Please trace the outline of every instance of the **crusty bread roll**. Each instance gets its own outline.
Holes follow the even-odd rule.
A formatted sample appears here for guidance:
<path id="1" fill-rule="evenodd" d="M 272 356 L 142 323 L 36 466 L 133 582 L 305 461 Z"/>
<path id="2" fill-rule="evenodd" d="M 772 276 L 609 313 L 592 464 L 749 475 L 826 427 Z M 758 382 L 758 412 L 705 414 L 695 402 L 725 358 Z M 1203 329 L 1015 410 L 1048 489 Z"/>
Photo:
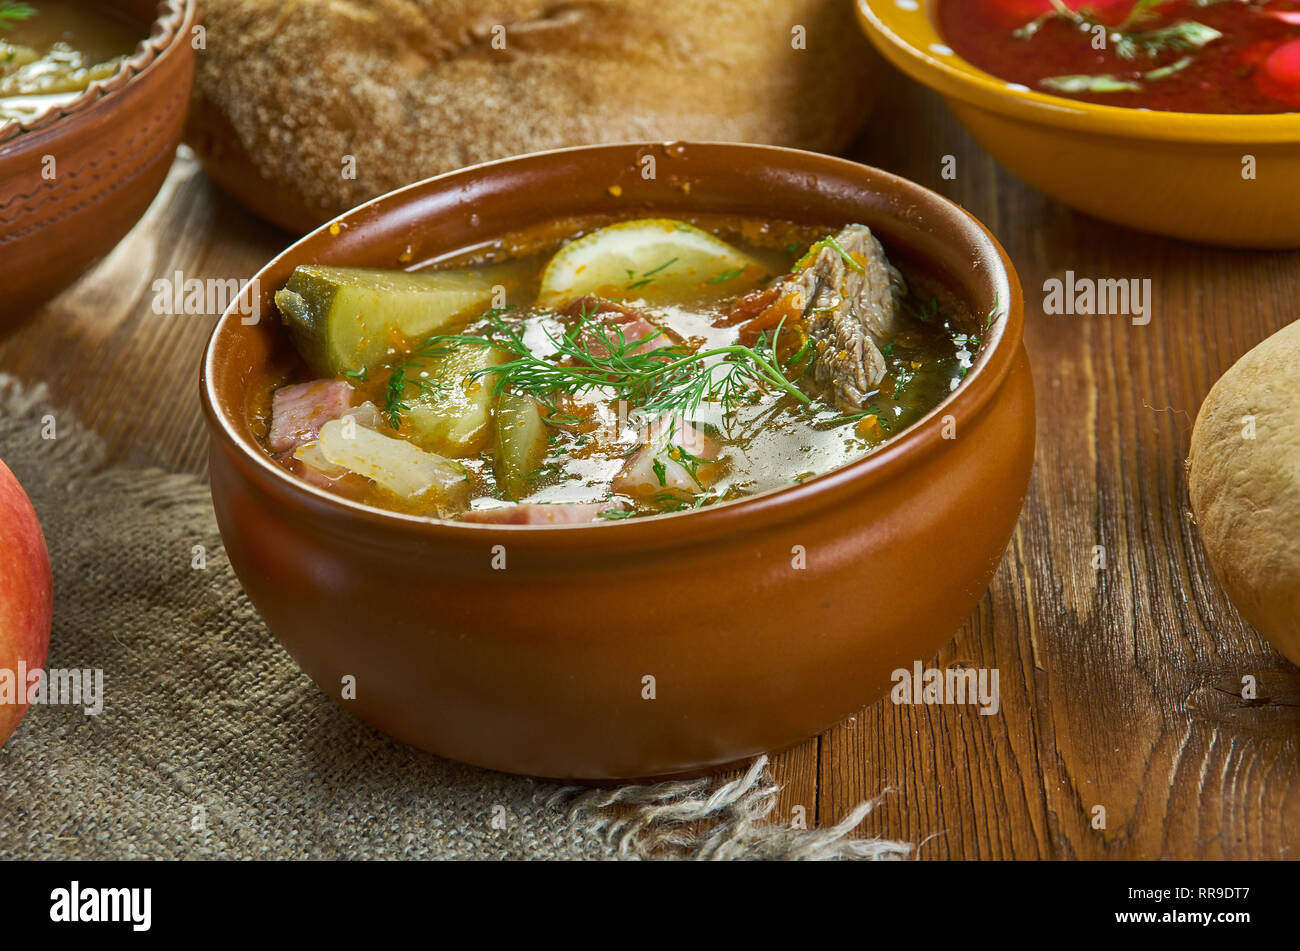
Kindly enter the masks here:
<path id="1" fill-rule="evenodd" d="M 444 171 L 504 156 L 563 146 L 614 141 L 690 139 L 762 142 L 835 152 L 848 145 L 869 108 L 877 60 L 854 22 L 851 0 L 594 0 L 568 3 L 525 0 L 208 0 L 202 4 L 206 49 L 200 52 L 188 138 L 214 179 L 257 213 L 291 230 L 304 231 L 373 196 Z"/>
<path id="2" fill-rule="evenodd" d="M 1298 320 L 1272 335 L 1238 360 L 1212 387 L 1196 418 L 1188 460 L 1189 493 L 1203 545 L 1220 582 L 1240 614 L 1294 663 L 1300 666 L 1300 372 L 1300 324 Z"/>

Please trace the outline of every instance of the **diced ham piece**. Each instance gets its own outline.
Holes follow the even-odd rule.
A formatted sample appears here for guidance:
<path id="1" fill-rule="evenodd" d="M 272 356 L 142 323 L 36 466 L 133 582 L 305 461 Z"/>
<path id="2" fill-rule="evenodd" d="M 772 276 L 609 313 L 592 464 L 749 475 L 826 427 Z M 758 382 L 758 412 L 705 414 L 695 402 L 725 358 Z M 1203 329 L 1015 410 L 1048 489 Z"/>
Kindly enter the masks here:
<path id="1" fill-rule="evenodd" d="M 658 327 L 641 317 L 636 317 L 632 320 L 617 324 L 626 343 L 642 342 L 629 352 L 635 354 L 647 352 L 672 345 L 673 341 L 665 336 Z M 603 343 L 598 340 L 588 346 L 593 356 L 602 357 L 609 355 Z M 616 333 L 611 332 L 610 336 L 616 343 L 618 338 Z"/>
<path id="2" fill-rule="evenodd" d="M 323 379 L 282 387 L 274 392 L 272 403 L 272 416 L 269 443 L 273 451 L 281 453 L 291 452 L 306 443 L 315 440 L 324 424 L 345 414 L 352 405 L 354 390 L 347 382 Z"/>
<path id="3" fill-rule="evenodd" d="M 601 315 L 611 322 L 620 323 L 632 320 L 639 316 L 634 310 L 616 301 L 592 295 L 587 295 L 572 302 L 561 311 L 562 316 L 575 319 L 582 318 L 591 320 Z"/>
<path id="4" fill-rule="evenodd" d="M 630 496 L 653 496 L 664 493 L 694 495 L 703 491 L 721 474 L 722 466 L 716 461 L 721 449 L 718 442 L 698 427 L 666 415 L 645 428 L 641 435 L 643 444 L 628 460 L 612 481 L 613 491 Z"/>
<path id="5" fill-rule="evenodd" d="M 609 335 L 614 341 L 618 339 L 614 327 L 623 334 L 624 341 L 629 343 L 643 341 L 630 352 L 641 353 L 674 345 L 679 342 L 635 311 L 617 302 L 594 296 L 586 296 L 575 301 L 563 310 L 564 316 L 575 319 L 584 318 L 593 322 L 597 318 L 610 329 Z M 588 348 L 595 357 L 608 357 L 608 350 L 598 337 L 588 341 Z"/>
<path id="6" fill-rule="evenodd" d="M 613 510 L 622 511 L 626 507 L 619 501 L 607 501 L 595 503 L 522 503 L 468 511 L 461 517 L 462 521 L 484 524 L 538 525 L 591 523 L 604 520 L 600 513 Z"/>

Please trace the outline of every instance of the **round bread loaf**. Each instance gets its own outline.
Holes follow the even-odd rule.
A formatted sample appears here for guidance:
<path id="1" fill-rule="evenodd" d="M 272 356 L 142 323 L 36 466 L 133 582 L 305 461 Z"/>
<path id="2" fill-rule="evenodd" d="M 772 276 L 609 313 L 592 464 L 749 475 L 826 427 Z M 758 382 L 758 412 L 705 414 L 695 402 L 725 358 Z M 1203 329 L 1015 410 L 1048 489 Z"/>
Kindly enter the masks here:
<path id="1" fill-rule="evenodd" d="M 1220 582 L 1239 612 L 1295 664 L 1300 665 L 1300 324 L 1299 320 L 1271 336 L 1238 360 L 1212 388 L 1199 411 L 1193 432 L 1188 463 L 1190 497 L 1203 544 Z"/>
<path id="2" fill-rule="evenodd" d="M 750 141 L 829 151 L 847 147 L 869 109 L 877 61 L 853 19 L 851 0 L 593 0 L 573 3 L 520 0 L 207 0 L 203 6 L 205 49 L 201 50 L 188 138 L 214 179 L 256 213 L 294 231 L 304 231 L 376 195 L 444 171 L 510 155 L 564 146 L 618 141 L 697 140 Z"/>

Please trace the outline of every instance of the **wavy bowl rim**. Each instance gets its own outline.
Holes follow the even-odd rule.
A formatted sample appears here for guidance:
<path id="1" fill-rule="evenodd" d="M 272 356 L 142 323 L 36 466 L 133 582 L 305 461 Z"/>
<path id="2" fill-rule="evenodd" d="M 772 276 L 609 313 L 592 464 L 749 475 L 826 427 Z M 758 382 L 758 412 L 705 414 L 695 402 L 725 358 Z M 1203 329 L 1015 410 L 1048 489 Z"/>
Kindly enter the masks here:
<path id="1" fill-rule="evenodd" d="M 892 173 L 848 160 L 792 148 L 729 142 L 627 142 L 547 150 L 480 163 L 420 181 L 366 201 L 300 238 L 258 270 L 247 287 L 259 289 L 262 277 L 311 240 L 360 216 L 389 212 L 431 189 L 455 189 L 459 182 L 511 164 L 550 161 L 577 152 L 636 150 L 658 147 L 724 149 L 757 159 L 764 155 L 797 156 L 801 160 L 828 164 L 843 172 L 865 175 L 956 213 L 969 229 L 969 249 L 975 257 L 996 263 L 989 279 L 997 289 L 999 313 L 987 332 L 976 361 L 960 385 L 921 418 L 874 451 L 840 467 L 798 483 L 700 509 L 651 517 L 577 524 L 513 525 L 462 522 L 395 512 L 342 497 L 311 485 L 277 464 L 218 409 L 216 363 L 227 327 L 241 319 L 239 296 L 232 302 L 213 328 L 203 353 L 199 380 L 202 406 L 210 430 L 245 468 L 245 474 L 262 476 L 262 490 L 283 489 L 278 501 L 297 505 L 307 516 L 384 526 L 386 530 L 457 543 L 480 543 L 487 539 L 540 540 L 558 547 L 601 548 L 652 547 L 676 541 L 684 519 L 693 539 L 758 527 L 883 482 L 952 441 L 943 435 L 944 416 L 952 414 L 958 428 L 979 415 L 1005 382 L 1023 348 L 1024 304 L 1020 280 L 1005 250 L 985 225 L 952 200 Z"/>
<path id="2" fill-rule="evenodd" d="M 1194 142 L 1209 145 L 1248 144 L 1300 144 L 1300 112 L 1244 115 L 1146 110 L 1085 102 L 1019 88 L 973 65 L 946 46 L 931 13 L 937 0 L 904 0 L 909 6 L 901 8 L 897 0 L 854 0 L 859 24 L 877 49 L 897 67 L 916 80 L 940 93 L 986 110 L 1068 129 L 1150 141 Z M 902 36 L 899 29 L 905 16 L 928 27 L 929 49 L 922 49 Z"/>

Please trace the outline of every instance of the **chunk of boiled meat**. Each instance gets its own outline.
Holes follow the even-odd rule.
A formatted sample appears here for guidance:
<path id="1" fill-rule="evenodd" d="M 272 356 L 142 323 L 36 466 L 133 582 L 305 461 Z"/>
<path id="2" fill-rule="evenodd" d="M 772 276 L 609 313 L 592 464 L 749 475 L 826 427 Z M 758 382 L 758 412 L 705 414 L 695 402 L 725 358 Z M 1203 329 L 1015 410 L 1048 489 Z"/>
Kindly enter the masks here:
<path id="1" fill-rule="evenodd" d="M 787 279 L 785 285 L 799 288 L 812 311 L 828 306 L 853 318 L 853 322 L 879 342 L 887 339 L 899 330 L 902 319 L 902 302 L 908 290 L 902 274 L 889 262 L 880 243 L 865 225 L 849 225 L 834 237 L 834 244 L 822 244 L 811 262 Z"/>
<path id="2" fill-rule="evenodd" d="M 462 521 L 484 524 L 536 525 L 589 523 L 603 520 L 600 513 L 612 510 L 623 511 L 625 506 L 615 500 L 595 503 L 520 503 L 468 511 L 461 517 Z"/>
<path id="3" fill-rule="evenodd" d="M 275 391 L 272 400 L 272 417 L 268 441 L 273 451 L 283 453 L 292 451 L 305 443 L 315 440 L 324 424 L 345 414 L 351 407 L 354 394 L 353 388 L 346 382 L 334 380 L 317 380 L 282 387 Z"/>
<path id="4" fill-rule="evenodd" d="M 563 317 L 574 319 L 585 317 L 590 320 L 600 316 L 615 322 L 626 322 L 640 316 L 636 311 L 616 301 L 594 295 L 587 295 L 573 301 L 560 312 Z"/>
<path id="5" fill-rule="evenodd" d="M 879 346 L 899 329 L 907 286 L 900 272 L 889 262 L 880 243 L 865 225 L 849 225 L 810 252 L 811 258 L 797 270 L 781 278 L 763 292 L 740 299 L 736 310 L 746 321 L 740 332 L 741 341 L 751 343 L 760 331 L 773 329 L 783 320 L 788 327 L 800 319 L 814 346 L 813 377 L 828 389 L 837 407 L 848 412 L 860 409 L 870 393 L 884 378 L 887 368 Z"/>
<path id="6" fill-rule="evenodd" d="M 858 410 L 886 374 L 886 365 L 879 346 L 899 329 L 903 299 L 908 291 L 901 273 L 888 261 L 880 244 L 865 225 L 850 225 L 835 236 L 835 245 L 823 245 L 807 266 L 792 276 L 784 286 L 798 288 L 807 304 L 805 325 L 815 347 L 814 378 L 830 390 L 838 408 L 847 411 Z"/>

